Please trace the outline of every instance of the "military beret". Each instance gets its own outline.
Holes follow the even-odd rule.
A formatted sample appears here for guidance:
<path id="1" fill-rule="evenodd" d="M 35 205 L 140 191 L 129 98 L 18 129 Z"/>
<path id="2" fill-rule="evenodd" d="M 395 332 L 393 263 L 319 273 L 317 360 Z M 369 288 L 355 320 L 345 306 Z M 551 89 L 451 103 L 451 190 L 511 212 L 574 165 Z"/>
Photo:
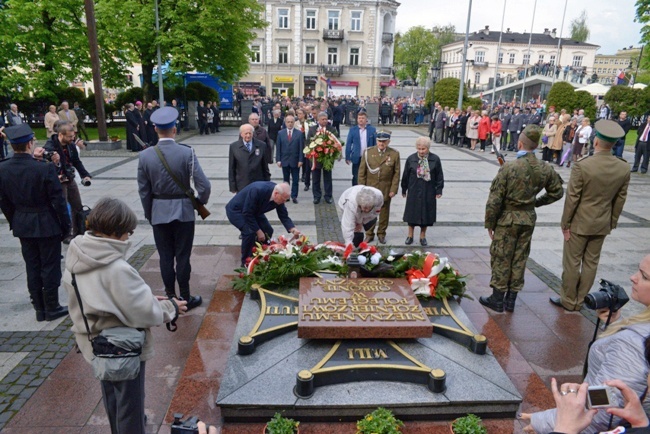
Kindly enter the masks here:
<path id="1" fill-rule="evenodd" d="M 4 131 L 8 138 L 10 143 L 17 144 L 27 143 L 34 138 L 34 133 L 32 129 L 26 124 L 20 124 L 15 126 L 7 127 Z"/>
<path id="2" fill-rule="evenodd" d="M 391 139 L 391 136 L 392 132 L 387 130 L 383 130 L 382 128 L 377 134 L 377 140 L 380 141 L 386 141 Z"/>
<path id="3" fill-rule="evenodd" d="M 157 128 L 162 130 L 174 128 L 178 116 L 178 112 L 175 108 L 171 107 L 163 107 L 153 112 L 150 119 L 154 123 Z"/>
<path id="4" fill-rule="evenodd" d="M 601 119 L 595 123 L 595 132 L 597 137 L 605 141 L 613 143 L 624 136 L 625 132 L 621 126 L 616 122 L 611 120 L 607 120 Z"/>
<path id="5" fill-rule="evenodd" d="M 536 125 L 527 125 L 525 129 L 522 132 L 519 137 L 519 141 L 520 141 L 527 145 L 537 147 L 539 143 L 542 133 L 542 131 L 540 127 Z"/>

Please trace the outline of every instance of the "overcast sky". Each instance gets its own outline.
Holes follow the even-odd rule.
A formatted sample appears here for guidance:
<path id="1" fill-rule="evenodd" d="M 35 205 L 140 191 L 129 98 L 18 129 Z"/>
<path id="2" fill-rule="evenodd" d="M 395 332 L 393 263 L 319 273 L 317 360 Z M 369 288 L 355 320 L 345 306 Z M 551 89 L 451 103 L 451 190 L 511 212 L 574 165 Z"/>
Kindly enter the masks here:
<path id="1" fill-rule="evenodd" d="M 634 23 L 635 9 L 633 0 L 568 0 L 563 37 L 569 37 L 570 21 L 579 16 L 583 9 L 587 9 L 587 23 L 591 33 L 588 42 L 601 46 L 597 54 L 614 54 L 617 50 L 631 45 L 639 46 L 641 24 Z M 435 25 L 453 24 L 459 33 L 465 33 L 469 0 L 402 0 L 397 10 L 396 29 L 402 33 L 412 26 L 422 25 L 429 28 Z M 504 0 L 473 0 L 470 24 L 470 33 L 489 25 L 491 31 L 500 31 L 503 12 Z M 504 26 L 504 30 L 509 27 L 514 32 L 522 33 L 530 31 L 535 0 L 507 0 Z M 533 29 L 534 33 L 541 33 L 546 28 L 557 28 L 559 36 L 565 0 L 537 0 L 537 7 Z"/>

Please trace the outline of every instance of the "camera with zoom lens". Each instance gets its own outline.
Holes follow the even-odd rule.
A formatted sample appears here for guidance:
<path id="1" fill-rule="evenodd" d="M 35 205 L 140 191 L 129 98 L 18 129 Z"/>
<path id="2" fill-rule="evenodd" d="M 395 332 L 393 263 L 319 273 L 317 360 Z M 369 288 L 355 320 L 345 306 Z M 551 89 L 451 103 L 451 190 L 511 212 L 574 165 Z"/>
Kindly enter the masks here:
<path id="1" fill-rule="evenodd" d="M 81 184 L 86 187 L 91 185 L 91 181 L 84 178 L 84 179 L 81 180 Z"/>
<path id="2" fill-rule="evenodd" d="M 184 421 L 182 419 L 184 414 L 176 413 L 174 415 L 174 420 L 171 426 L 171 434 L 198 434 L 198 428 L 197 423 L 199 422 L 199 418 L 197 416 L 193 416 L 188 418 Z"/>
<path id="3" fill-rule="evenodd" d="M 604 279 L 600 279 L 599 282 L 601 286 L 598 292 L 589 293 L 584 299 L 585 306 L 590 309 L 595 310 L 606 308 L 613 312 L 617 311 L 625 305 L 630 299 L 622 287 Z"/>
<path id="4" fill-rule="evenodd" d="M 52 151 L 44 150 L 43 154 L 42 155 L 43 159 L 52 162 L 52 158 L 55 152 L 56 151 Z"/>

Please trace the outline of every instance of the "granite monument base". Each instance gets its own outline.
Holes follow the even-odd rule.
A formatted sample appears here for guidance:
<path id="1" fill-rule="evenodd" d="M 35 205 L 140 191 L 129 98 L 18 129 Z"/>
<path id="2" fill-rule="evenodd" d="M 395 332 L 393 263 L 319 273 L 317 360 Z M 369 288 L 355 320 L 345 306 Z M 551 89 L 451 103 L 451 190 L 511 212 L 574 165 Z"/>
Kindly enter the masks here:
<path id="1" fill-rule="evenodd" d="M 403 420 L 450 420 L 470 412 L 485 418 L 514 418 L 522 398 L 490 351 L 483 355 L 471 353 L 467 348 L 435 333 L 431 338 L 405 339 L 390 341 L 419 366 L 426 366 L 434 372 L 445 371 L 445 390 L 436 393 L 424 383 L 399 381 L 399 374 L 395 374 L 395 381 L 386 381 L 386 375 L 377 376 L 378 381 L 367 381 L 368 375 L 353 376 L 348 372 L 344 383 L 318 385 L 309 397 L 301 398 L 296 393 L 297 379 L 308 370 L 315 372 L 331 356 L 339 341 L 299 339 L 295 329 L 260 344 L 252 354 L 242 356 L 237 353 L 240 339 L 254 329 L 260 314 L 259 303 L 247 296 L 244 300 L 225 372 L 221 380 L 217 403 L 226 422 L 248 422 L 269 420 L 275 412 L 304 421 L 326 421 L 357 420 L 380 406 L 387 407 Z M 382 352 L 372 348 L 354 350 L 348 353 L 353 357 L 367 356 L 365 362 L 380 362 Z M 458 304 L 451 306 L 456 316 L 471 327 L 471 323 Z M 354 361 L 357 372 L 363 371 L 362 361 Z M 297 290 L 288 294 L 297 297 Z"/>
<path id="2" fill-rule="evenodd" d="M 105 141 L 91 140 L 93 141 L 88 141 L 86 149 L 89 151 L 94 151 L 98 150 L 105 151 L 109 151 L 122 149 L 122 144 L 123 144 L 122 140 L 112 141 Z"/>

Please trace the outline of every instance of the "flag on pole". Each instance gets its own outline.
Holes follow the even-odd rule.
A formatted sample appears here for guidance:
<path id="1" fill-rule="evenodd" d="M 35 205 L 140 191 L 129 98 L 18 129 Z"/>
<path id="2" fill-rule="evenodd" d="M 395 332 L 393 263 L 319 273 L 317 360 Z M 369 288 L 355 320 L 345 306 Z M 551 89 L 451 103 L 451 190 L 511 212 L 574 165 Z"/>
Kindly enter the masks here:
<path id="1" fill-rule="evenodd" d="M 625 77 L 625 72 L 621 69 L 619 69 L 617 74 L 616 85 L 620 85 L 624 83 Z"/>
<path id="2" fill-rule="evenodd" d="M 331 81 L 329 78 L 325 78 L 321 76 L 320 75 L 320 79 L 326 82 L 328 90 L 332 90 Z"/>

